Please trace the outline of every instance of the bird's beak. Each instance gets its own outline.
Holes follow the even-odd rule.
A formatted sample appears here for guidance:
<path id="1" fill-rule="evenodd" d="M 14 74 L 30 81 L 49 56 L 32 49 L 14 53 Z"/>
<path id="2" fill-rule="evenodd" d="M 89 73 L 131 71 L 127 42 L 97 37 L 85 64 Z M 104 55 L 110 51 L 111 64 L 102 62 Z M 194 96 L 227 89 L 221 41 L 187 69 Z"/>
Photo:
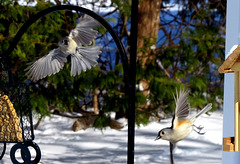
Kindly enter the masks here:
<path id="1" fill-rule="evenodd" d="M 154 141 L 161 139 L 161 136 L 157 136 L 155 140 Z"/>

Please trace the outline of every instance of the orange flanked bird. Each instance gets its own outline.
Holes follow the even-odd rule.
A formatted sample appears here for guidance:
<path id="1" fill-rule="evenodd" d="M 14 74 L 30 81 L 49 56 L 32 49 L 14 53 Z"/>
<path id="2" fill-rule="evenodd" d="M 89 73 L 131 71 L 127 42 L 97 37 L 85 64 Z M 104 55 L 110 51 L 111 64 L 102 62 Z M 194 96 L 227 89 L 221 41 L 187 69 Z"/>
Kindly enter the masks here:
<path id="1" fill-rule="evenodd" d="M 175 113 L 172 120 L 172 126 L 164 129 L 160 130 L 156 139 L 156 140 L 161 139 L 170 141 L 174 146 L 178 141 L 179 141 L 183 139 L 189 135 L 194 129 L 196 131 L 195 127 L 198 130 L 197 133 L 202 134 L 204 134 L 199 131 L 201 131 L 203 127 L 198 127 L 194 125 L 194 123 L 198 117 L 207 112 L 212 108 L 212 104 L 210 103 L 204 107 L 201 111 L 189 119 L 188 117 L 190 109 L 190 106 L 187 100 L 188 100 L 189 90 L 180 90 L 179 95 L 177 92 L 176 97 L 174 97 L 176 105 L 175 112 Z"/>

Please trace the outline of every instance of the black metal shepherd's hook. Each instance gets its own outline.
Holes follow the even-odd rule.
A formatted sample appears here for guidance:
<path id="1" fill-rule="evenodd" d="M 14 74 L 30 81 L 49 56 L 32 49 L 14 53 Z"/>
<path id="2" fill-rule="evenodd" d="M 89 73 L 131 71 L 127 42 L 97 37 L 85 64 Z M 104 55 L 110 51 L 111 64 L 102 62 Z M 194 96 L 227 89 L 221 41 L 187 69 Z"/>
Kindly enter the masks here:
<path id="1" fill-rule="evenodd" d="M 90 10 L 86 9 L 82 7 L 69 5 L 56 6 L 45 9 L 34 15 L 25 23 L 23 25 L 17 33 L 7 51 L 3 53 L 0 57 L 1 60 L 6 58 L 10 55 L 25 32 L 32 24 L 42 17 L 48 14 L 56 11 L 65 10 L 73 10 L 77 11 L 82 12 L 92 17 L 102 24 L 111 35 L 113 38 L 117 46 L 122 60 L 124 73 L 124 81 L 126 85 L 126 93 L 129 97 L 128 121 L 128 158 L 127 163 L 130 164 L 134 163 L 134 142 L 135 120 L 135 92 L 136 70 L 136 54 L 137 22 L 138 0 L 132 0 L 131 34 L 130 63 L 130 68 L 128 62 L 128 58 L 123 46 L 119 38 L 109 23 L 100 16 L 94 12 Z"/>

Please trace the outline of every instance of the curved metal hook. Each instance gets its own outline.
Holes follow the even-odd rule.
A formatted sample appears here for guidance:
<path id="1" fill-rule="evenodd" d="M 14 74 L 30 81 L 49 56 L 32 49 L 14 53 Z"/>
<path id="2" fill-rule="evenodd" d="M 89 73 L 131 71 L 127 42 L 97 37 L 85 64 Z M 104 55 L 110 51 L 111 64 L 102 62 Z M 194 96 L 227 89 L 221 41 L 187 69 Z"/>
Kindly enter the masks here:
<path id="1" fill-rule="evenodd" d="M 6 52 L 3 53 L 0 57 L 0 59 L 3 59 L 9 56 L 12 52 L 27 29 L 35 22 L 42 17 L 48 14 L 56 11 L 65 10 L 73 10 L 77 11 L 82 12 L 94 18 L 95 19 L 104 26 L 111 35 L 113 38 L 118 48 L 119 52 L 120 53 L 123 65 L 124 75 L 125 80 L 127 80 L 126 83 L 128 81 L 128 58 L 121 41 L 120 40 L 110 24 L 104 19 L 100 16 L 94 12 L 85 8 L 77 6 L 66 5 L 62 5 L 60 6 L 56 6 L 45 9 L 34 15 L 28 20 L 27 20 L 19 30 L 15 36 L 12 42 Z"/>
<path id="2" fill-rule="evenodd" d="M 12 42 L 6 52 L 1 55 L 0 56 L 0 60 L 8 57 L 12 52 L 21 38 L 25 31 L 35 22 L 42 17 L 50 13 L 61 10 L 73 10 L 77 11 L 82 12 L 92 17 L 102 24 L 111 35 L 113 38 L 117 46 L 122 59 L 124 75 L 124 79 L 126 90 L 126 94 L 129 95 L 129 116 L 128 120 L 129 124 L 128 133 L 128 163 L 134 163 L 134 133 L 135 127 L 134 129 L 135 121 L 135 91 L 136 57 L 136 47 L 136 43 L 134 43 L 131 49 L 132 54 L 130 58 L 131 68 L 129 68 L 128 59 L 126 52 L 122 44 L 122 43 L 113 29 L 109 23 L 100 16 L 92 11 L 78 6 L 64 5 L 60 6 L 56 6 L 45 9 L 34 15 L 27 21 L 26 21 L 17 33 L 14 38 Z M 138 0 L 137 0 L 133 3 L 132 3 L 134 7 L 132 20 L 135 20 L 130 24 L 135 24 L 134 28 L 130 30 L 132 31 L 134 37 L 133 38 L 136 38 L 137 30 L 133 30 L 138 28 L 136 28 L 137 24 L 136 25 L 137 16 Z M 135 42 L 137 40 L 133 39 L 132 40 L 131 42 Z"/>

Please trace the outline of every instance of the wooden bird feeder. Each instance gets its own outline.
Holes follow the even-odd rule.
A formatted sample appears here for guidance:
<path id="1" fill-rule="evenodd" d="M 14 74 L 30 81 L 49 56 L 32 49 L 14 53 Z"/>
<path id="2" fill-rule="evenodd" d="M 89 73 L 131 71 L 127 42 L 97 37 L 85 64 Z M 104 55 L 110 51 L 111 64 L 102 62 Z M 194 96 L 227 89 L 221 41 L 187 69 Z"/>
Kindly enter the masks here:
<path id="1" fill-rule="evenodd" d="M 240 151 L 240 45 L 238 45 L 236 49 L 232 52 L 224 62 L 218 69 L 219 73 L 229 73 L 233 72 L 234 74 L 234 109 L 235 113 L 234 120 L 234 128 L 235 136 L 227 137 L 228 138 L 223 138 L 223 151 Z"/>

